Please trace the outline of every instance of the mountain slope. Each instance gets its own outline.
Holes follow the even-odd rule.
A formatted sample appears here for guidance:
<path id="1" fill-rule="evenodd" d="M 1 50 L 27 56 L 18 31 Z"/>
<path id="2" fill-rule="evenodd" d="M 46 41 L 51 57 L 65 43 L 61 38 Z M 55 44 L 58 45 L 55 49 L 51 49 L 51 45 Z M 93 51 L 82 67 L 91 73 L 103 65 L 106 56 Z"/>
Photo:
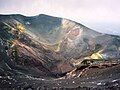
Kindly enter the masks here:
<path id="1" fill-rule="evenodd" d="M 93 59 L 106 61 L 115 60 L 115 62 L 119 62 L 120 56 L 120 36 L 110 35 L 97 32 L 88 28 L 83 25 L 70 20 L 56 17 L 48 16 L 49 15 L 39 14 L 41 15 L 31 17 L 27 17 L 22 15 L 0 15 L 0 75 L 3 76 L 14 75 L 26 77 L 29 76 L 33 77 L 52 78 L 59 77 L 79 66 L 79 62 L 81 62 L 81 60 L 88 59 Z"/>

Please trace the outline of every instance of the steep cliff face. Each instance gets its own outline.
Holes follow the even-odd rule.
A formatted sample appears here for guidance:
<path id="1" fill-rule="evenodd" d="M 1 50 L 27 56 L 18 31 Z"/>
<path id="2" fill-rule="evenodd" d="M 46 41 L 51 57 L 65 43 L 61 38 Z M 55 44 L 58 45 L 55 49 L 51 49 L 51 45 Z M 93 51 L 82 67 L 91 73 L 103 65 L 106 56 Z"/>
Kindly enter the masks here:
<path id="1" fill-rule="evenodd" d="M 61 74 L 65 73 L 74 69 L 73 64 L 74 63 L 79 59 L 86 59 L 84 58 L 93 59 L 104 59 L 102 60 L 116 59 L 120 58 L 120 37 L 118 36 L 109 35 L 100 33 L 92 30 L 80 24 L 70 20 L 54 17 L 49 16 L 41 14 L 41 15 L 36 16 L 32 17 L 28 17 L 20 15 L 0 15 L 0 43 L 1 47 L 0 52 L 1 62 L 1 69 L 5 69 L 6 68 L 14 71 L 14 69 L 24 74 L 36 76 L 38 76 L 36 77 L 48 75 L 49 76 L 57 74 Z M 20 70 L 25 68 L 25 71 Z"/>

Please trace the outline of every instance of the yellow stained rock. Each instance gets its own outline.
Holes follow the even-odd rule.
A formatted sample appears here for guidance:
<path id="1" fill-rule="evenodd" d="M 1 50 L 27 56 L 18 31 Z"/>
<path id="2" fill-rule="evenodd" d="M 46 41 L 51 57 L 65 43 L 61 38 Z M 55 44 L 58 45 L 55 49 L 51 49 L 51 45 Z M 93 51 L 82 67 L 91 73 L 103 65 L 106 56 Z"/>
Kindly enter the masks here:
<path id="1" fill-rule="evenodd" d="M 97 53 L 95 53 L 90 56 L 92 60 L 93 59 L 103 59 L 102 53 L 101 55 L 98 51 Z"/>
<path id="2" fill-rule="evenodd" d="M 61 43 L 59 43 L 55 45 L 55 52 L 61 51 L 60 50 Z"/>
<path id="3" fill-rule="evenodd" d="M 17 23 L 17 28 L 20 32 L 24 32 L 25 31 L 25 27 L 23 25 L 19 23 L 18 25 Z"/>

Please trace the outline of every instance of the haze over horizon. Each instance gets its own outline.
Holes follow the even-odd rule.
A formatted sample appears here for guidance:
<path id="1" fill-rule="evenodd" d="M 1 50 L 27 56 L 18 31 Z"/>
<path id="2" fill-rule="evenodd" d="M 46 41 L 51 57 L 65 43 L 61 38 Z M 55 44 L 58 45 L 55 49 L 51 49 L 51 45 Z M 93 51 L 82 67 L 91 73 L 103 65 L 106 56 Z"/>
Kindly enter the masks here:
<path id="1" fill-rule="evenodd" d="M 120 35 L 120 5 L 119 7 L 120 0 L 84 0 L 48 0 L 36 0 L 38 1 L 32 0 L 19 1 L 17 0 L 0 0 L 0 14 L 22 14 L 28 16 L 34 16 L 40 14 L 45 14 L 58 17 L 65 18 L 75 21 L 84 25 L 94 30 L 96 30 L 100 32 L 108 33 L 112 34 L 116 34 Z"/>

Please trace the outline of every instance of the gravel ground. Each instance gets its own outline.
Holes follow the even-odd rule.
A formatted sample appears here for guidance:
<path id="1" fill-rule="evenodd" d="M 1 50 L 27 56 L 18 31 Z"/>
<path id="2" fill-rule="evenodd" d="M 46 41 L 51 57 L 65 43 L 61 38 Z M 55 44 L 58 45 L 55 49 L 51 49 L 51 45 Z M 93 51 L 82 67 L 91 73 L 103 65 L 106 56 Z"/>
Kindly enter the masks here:
<path id="1" fill-rule="evenodd" d="M 80 77 L 72 77 L 68 79 L 52 78 L 47 77 L 43 78 L 36 78 L 28 76 L 10 76 L 5 76 L 7 77 L 0 76 L 0 86 L 1 90 L 90 90 L 88 89 L 93 90 L 120 90 L 120 65 L 118 65 L 114 66 L 105 68 L 92 68 L 86 72 Z M 79 72 L 80 71 L 76 72 L 79 73 Z"/>

